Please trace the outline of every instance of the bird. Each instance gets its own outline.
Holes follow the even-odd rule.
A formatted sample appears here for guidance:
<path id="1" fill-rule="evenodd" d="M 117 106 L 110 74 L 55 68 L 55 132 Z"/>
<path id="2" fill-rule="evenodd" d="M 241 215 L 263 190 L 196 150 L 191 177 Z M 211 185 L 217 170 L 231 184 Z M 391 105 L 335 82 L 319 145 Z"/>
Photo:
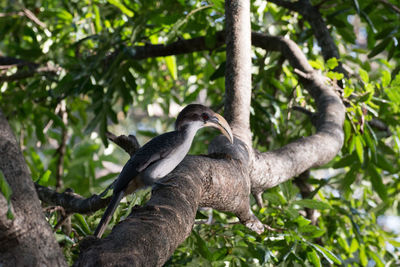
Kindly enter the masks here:
<path id="1" fill-rule="evenodd" d="M 175 130 L 160 135 L 152 139 L 144 145 L 126 162 L 115 183 L 111 200 L 102 217 L 94 233 L 97 238 L 101 238 L 121 199 L 126 195 L 131 194 L 137 190 L 152 185 L 175 169 L 175 168 L 184 158 L 189 151 L 194 137 L 198 130 L 204 127 L 211 127 L 219 129 L 221 133 L 227 137 L 229 141 L 233 144 L 233 136 L 232 131 L 227 121 L 220 115 L 211 110 L 210 108 L 200 104 L 189 104 L 179 113 L 175 122 Z"/>

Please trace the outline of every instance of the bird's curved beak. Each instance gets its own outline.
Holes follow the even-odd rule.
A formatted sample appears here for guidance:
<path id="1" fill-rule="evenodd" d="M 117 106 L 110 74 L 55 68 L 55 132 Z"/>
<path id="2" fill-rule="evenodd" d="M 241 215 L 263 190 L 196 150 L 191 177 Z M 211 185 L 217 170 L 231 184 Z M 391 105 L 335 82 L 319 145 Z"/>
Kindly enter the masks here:
<path id="1" fill-rule="evenodd" d="M 222 134 L 226 136 L 233 145 L 233 136 L 232 131 L 227 121 L 220 115 L 216 113 L 214 113 L 212 117 L 206 122 L 204 126 L 207 127 L 212 127 L 216 128 L 220 130 Z"/>

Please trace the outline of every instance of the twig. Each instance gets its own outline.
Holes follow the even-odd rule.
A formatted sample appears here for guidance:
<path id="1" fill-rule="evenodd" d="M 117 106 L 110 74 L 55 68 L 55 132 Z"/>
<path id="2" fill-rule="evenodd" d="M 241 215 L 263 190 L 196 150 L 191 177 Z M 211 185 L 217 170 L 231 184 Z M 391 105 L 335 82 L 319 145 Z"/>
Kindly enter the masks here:
<path id="1" fill-rule="evenodd" d="M 393 4 L 386 0 L 379 0 L 380 2 L 388 6 L 394 10 L 396 12 L 400 14 L 400 8 L 397 6 Z"/>
<path id="2" fill-rule="evenodd" d="M 45 29 L 47 29 L 47 28 L 46 24 L 41 21 L 36 17 L 34 13 L 29 10 L 25 8 L 23 8 L 23 12 L 28 19 L 29 19 L 35 23 L 39 26 Z"/>
<path id="3" fill-rule="evenodd" d="M 66 126 L 67 126 L 68 122 L 68 114 L 66 110 L 66 104 L 65 100 L 61 100 L 60 104 L 60 115 L 62 119 L 62 121 L 65 127 L 62 128 L 61 135 L 61 142 L 57 150 L 58 156 L 57 162 L 56 181 L 56 189 L 57 191 L 61 189 L 63 185 L 62 177 L 64 168 L 63 169 L 64 158 L 66 150 L 66 143 L 68 139 L 68 130 Z"/>

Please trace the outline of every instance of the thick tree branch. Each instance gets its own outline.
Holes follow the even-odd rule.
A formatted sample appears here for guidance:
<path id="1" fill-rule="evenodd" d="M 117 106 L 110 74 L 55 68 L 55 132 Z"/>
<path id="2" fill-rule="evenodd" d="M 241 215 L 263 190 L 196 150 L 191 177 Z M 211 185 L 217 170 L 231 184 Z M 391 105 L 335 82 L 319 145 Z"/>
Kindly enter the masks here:
<path id="1" fill-rule="evenodd" d="M 287 58 L 292 66 L 300 71 L 297 72 L 302 75 L 300 80 L 310 94 L 315 100 L 318 112 L 316 122 L 317 131 L 314 135 L 300 139 L 277 150 L 264 153 L 257 153 L 252 174 L 252 193 L 256 195 L 268 188 L 272 187 L 300 174 L 312 167 L 320 166 L 331 160 L 340 150 L 342 146 L 344 136 L 342 126 L 344 121 L 345 109 L 338 95 L 335 91 L 335 87 L 324 77 L 314 70 L 308 63 L 304 55 L 296 44 L 292 41 L 284 38 L 276 37 L 269 37 L 261 34 L 253 35 L 254 44 L 269 50 L 278 50 Z"/>
<path id="2" fill-rule="evenodd" d="M 166 45 L 162 44 L 153 45 L 149 44 L 142 46 L 136 46 L 127 48 L 128 56 L 132 59 L 140 60 L 142 59 L 160 57 L 185 54 L 207 50 L 213 50 L 223 45 L 225 41 L 225 36 L 224 32 L 217 32 L 215 36 L 215 44 L 211 47 L 206 43 L 206 39 L 203 37 L 197 37 L 190 39 L 181 39 L 175 42 Z M 110 56 L 111 60 L 122 51 L 117 51 Z"/>
<path id="3" fill-rule="evenodd" d="M 30 176 L 23 156 L 8 124 L 6 119 L 0 109 L 0 168 L 12 190 L 11 202 L 14 210 L 14 219 L 10 222 L 1 211 L 0 216 L 0 266 L 29 266 L 33 265 L 42 266 L 67 266 L 59 246 L 53 236 L 53 233 L 42 212 L 39 200 L 35 192 L 32 180 Z"/>
<path id="4" fill-rule="evenodd" d="M 235 135 L 239 137 L 250 149 L 251 145 L 250 116 L 251 88 L 251 42 L 250 9 L 250 1 L 234 0 L 227 0 L 225 3 L 226 25 L 226 45 L 227 43 L 226 56 L 225 87 L 225 115 Z"/>

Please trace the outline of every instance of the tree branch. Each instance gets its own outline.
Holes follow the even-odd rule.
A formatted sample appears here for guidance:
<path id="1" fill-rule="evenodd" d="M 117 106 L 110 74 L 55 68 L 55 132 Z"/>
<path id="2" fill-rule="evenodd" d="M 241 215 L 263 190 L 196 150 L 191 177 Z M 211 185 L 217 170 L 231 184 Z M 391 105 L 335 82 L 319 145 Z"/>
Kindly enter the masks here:
<path id="1" fill-rule="evenodd" d="M 23 156 L 8 124 L 6 119 L 0 109 L 0 168 L 12 190 L 11 200 L 14 218 L 11 222 L 5 217 L 3 213 L 0 213 L 0 266 L 28 266 L 34 264 L 40 266 L 67 266 L 58 244 L 54 238 L 52 231 L 42 212 L 39 200 L 35 192 L 32 180 Z"/>
<path id="2" fill-rule="evenodd" d="M 63 207 L 66 213 L 82 213 L 80 214 L 90 213 L 98 210 L 107 206 L 107 205 L 111 199 L 110 197 L 103 199 L 102 197 L 110 188 L 109 186 L 102 194 L 98 195 L 93 195 L 89 198 L 85 198 L 77 194 L 72 192 L 71 190 L 67 190 L 63 193 L 59 193 L 53 190 L 43 186 L 35 184 L 36 191 L 38 195 L 40 200 L 47 204 L 57 206 Z"/>
<path id="3" fill-rule="evenodd" d="M 66 150 L 66 145 L 68 138 L 68 131 L 66 127 L 68 123 L 68 114 L 66 110 L 66 102 L 65 100 L 61 100 L 60 104 L 59 102 L 60 108 L 60 115 L 63 123 L 65 127 L 61 129 L 61 142 L 57 150 L 58 157 L 57 161 L 56 182 L 56 190 L 60 190 L 62 188 L 63 184 L 63 179 L 62 181 L 64 169 L 64 158 Z"/>
<path id="4" fill-rule="evenodd" d="M 386 0 L 377 0 L 380 2 L 389 7 L 393 10 L 399 14 L 400 14 L 400 8 L 397 6 L 393 4 Z"/>
<path id="5" fill-rule="evenodd" d="M 233 0 L 227 0 L 225 3 L 226 25 L 226 45 L 227 43 L 226 56 L 225 87 L 225 115 L 235 135 L 239 137 L 250 149 L 251 146 L 250 115 L 251 89 L 251 73 L 252 67 L 251 56 L 251 37 L 250 14 L 250 5 L 249 1 Z"/>
<path id="6" fill-rule="evenodd" d="M 345 109 L 343 104 L 335 90 L 334 86 L 326 81 L 328 80 L 312 69 L 298 46 L 292 41 L 285 38 L 266 36 L 261 34 L 257 34 L 253 36 L 254 44 L 268 50 L 280 51 L 289 61 L 293 67 L 299 69 L 304 76 L 299 79 L 313 98 L 317 106 L 316 123 L 317 130 L 314 135 L 300 139 L 277 150 L 264 153 L 260 153 L 256 152 L 256 161 L 251 175 L 252 179 L 252 193 L 256 195 L 265 190 L 283 182 L 302 173 L 312 167 L 320 166 L 331 160 L 340 150 L 343 143 L 344 135 L 342 127 L 345 115 Z"/>
<path id="7" fill-rule="evenodd" d="M 39 75 L 43 76 L 48 75 L 54 75 L 58 73 L 61 69 L 62 68 L 58 67 L 47 65 L 48 66 L 30 68 L 27 70 L 22 70 L 18 71 L 14 74 L 10 75 L 1 75 L 0 78 L 0 82 L 7 82 L 20 80 L 35 76 L 35 75 Z M 33 63 L 33 67 L 37 64 Z"/>

